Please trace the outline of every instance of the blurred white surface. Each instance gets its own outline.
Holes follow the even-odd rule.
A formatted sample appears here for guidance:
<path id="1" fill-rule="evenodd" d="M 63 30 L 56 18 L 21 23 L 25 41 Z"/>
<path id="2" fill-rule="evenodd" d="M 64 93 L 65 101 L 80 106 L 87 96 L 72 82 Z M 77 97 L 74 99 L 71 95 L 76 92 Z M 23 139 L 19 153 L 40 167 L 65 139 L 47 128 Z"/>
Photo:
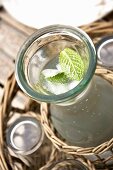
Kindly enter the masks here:
<path id="1" fill-rule="evenodd" d="M 5 8 L 14 18 L 23 23 L 26 25 L 38 28 L 48 25 L 55 24 L 60 24 L 76 26 L 84 25 L 94 21 L 101 18 L 111 11 L 113 10 L 113 0 L 2 0 Z"/>
<path id="2" fill-rule="evenodd" d="M 0 8 L 2 4 L 1 0 L 0 1 Z"/>

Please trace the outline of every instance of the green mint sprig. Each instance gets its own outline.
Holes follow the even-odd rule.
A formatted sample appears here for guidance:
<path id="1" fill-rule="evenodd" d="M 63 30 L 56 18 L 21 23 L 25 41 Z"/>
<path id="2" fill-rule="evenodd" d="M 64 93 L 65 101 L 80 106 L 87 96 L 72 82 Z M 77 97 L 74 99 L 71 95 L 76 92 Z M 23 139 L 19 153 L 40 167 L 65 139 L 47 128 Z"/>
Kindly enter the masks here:
<path id="1" fill-rule="evenodd" d="M 84 64 L 82 60 L 80 55 L 72 49 L 68 48 L 65 48 L 64 50 L 60 52 L 59 61 L 59 62 L 61 66 L 62 71 L 67 75 L 67 77 L 71 79 L 72 80 L 76 80 L 80 81 L 83 77 L 84 73 Z"/>
<path id="2" fill-rule="evenodd" d="M 84 69 L 85 69 L 83 61 L 81 57 L 77 52 L 70 48 L 65 48 L 64 50 L 60 52 L 59 59 L 59 64 L 61 68 L 61 70 L 60 71 L 56 69 L 57 70 L 53 69 L 49 69 L 43 70 L 42 74 L 43 74 L 48 81 L 55 83 L 62 83 L 62 84 L 66 83 L 70 80 L 75 80 L 80 81 L 83 77 L 84 73 Z M 48 74 L 49 72 L 49 76 Z"/>
<path id="3" fill-rule="evenodd" d="M 63 84 L 68 82 L 69 80 L 69 78 L 63 73 L 65 72 L 59 72 L 57 75 L 50 77 L 47 78 L 48 81 L 56 83 L 60 83 Z"/>

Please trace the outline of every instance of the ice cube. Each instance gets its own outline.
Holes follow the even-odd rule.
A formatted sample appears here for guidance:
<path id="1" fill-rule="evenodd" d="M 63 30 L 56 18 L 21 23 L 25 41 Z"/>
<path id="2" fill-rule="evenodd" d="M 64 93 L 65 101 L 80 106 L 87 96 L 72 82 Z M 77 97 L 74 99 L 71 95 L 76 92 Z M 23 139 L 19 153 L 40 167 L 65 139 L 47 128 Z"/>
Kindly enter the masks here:
<path id="1" fill-rule="evenodd" d="M 46 69 L 42 71 L 42 74 L 46 77 L 44 78 L 52 77 L 58 74 L 59 72 L 59 70 L 55 69 Z"/>
<path id="2" fill-rule="evenodd" d="M 44 88 L 45 88 L 52 93 L 58 95 L 64 93 L 65 93 L 70 90 L 77 86 L 78 85 L 80 81 L 75 81 L 74 79 L 74 81 L 67 83 L 63 84 L 59 83 L 55 83 L 48 81 L 46 81 L 45 85 L 44 83 Z"/>
<path id="3" fill-rule="evenodd" d="M 80 81 L 75 80 L 71 82 L 68 84 L 68 86 L 69 90 L 70 90 L 77 86 L 80 82 Z"/>
<path id="4" fill-rule="evenodd" d="M 61 65 L 59 64 L 57 64 L 56 67 L 60 73 L 61 71 L 62 73 Z"/>
<path id="5" fill-rule="evenodd" d="M 43 88 L 45 88 L 52 93 L 53 93 L 57 95 L 64 93 L 68 91 L 68 88 L 67 84 L 55 83 L 47 81 L 46 82 L 45 87 Z"/>

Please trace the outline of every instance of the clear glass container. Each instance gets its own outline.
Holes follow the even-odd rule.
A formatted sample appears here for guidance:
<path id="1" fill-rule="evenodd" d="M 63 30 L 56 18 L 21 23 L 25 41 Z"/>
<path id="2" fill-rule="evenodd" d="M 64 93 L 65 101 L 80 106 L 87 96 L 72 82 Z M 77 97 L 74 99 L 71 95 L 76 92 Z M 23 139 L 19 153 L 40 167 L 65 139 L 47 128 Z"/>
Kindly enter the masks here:
<path id="1" fill-rule="evenodd" d="M 29 95 L 32 99 L 50 103 L 50 117 L 54 126 L 59 133 L 69 144 L 81 146 L 85 147 L 96 146 L 112 138 L 113 136 L 112 132 L 113 130 L 112 121 L 113 123 L 113 89 L 112 85 L 102 78 L 94 75 L 97 60 L 96 59 L 96 54 L 94 46 L 91 40 L 88 35 L 78 28 L 74 28 L 70 26 L 58 25 L 52 25 L 39 30 L 28 38 L 21 48 L 18 54 L 18 58 L 16 64 L 16 78 L 19 85 L 24 92 Z M 81 57 L 84 64 L 84 75 L 81 81 L 76 86 L 75 84 L 68 88 L 58 84 L 46 84 L 40 76 L 44 69 L 56 69 L 58 62 L 58 57 L 60 52 L 66 48 L 70 48 L 76 51 Z"/>
<path id="2" fill-rule="evenodd" d="M 99 65 L 103 66 L 109 69 L 113 70 L 113 52 L 112 54 L 113 48 L 113 35 L 109 35 L 111 36 L 107 36 L 103 38 L 96 44 L 96 48 L 98 60 L 97 60 Z"/>
<path id="3" fill-rule="evenodd" d="M 23 116 L 19 118 L 14 122 L 12 124 L 8 129 L 6 136 L 7 142 L 8 147 L 13 151 L 18 154 L 23 155 L 29 155 L 35 152 L 41 145 L 43 141 L 44 137 L 44 132 L 41 126 L 41 124 L 36 118 L 25 116 Z"/>
<path id="4" fill-rule="evenodd" d="M 54 164 L 50 167 L 49 166 L 48 170 L 88 170 L 88 169 L 84 164 L 77 160 L 74 160 L 69 159 L 65 160 L 58 162 Z"/>

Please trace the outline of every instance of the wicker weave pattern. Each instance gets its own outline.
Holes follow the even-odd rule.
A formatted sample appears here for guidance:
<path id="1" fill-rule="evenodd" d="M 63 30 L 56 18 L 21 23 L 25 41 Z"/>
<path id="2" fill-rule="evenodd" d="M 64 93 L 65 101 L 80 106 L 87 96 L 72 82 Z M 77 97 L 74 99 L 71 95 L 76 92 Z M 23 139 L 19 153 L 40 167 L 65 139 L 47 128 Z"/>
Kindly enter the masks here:
<path id="1" fill-rule="evenodd" d="M 68 161 L 69 160 L 73 160 L 71 161 L 77 160 L 79 161 L 89 169 L 87 170 L 96 170 L 94 164 L 92 163 L 87 159 L 83 156 L 72 155 L 70 154 L 65 154 L 65 153 L 60 151 L 60 152 L 55 148 L 54 148 L 52 153 L 51 154 L 50 160 L 45 166 L 40 169 L 41 170 L 46 170 L 44 169 L 48 170 L 52 170 L 50 169 L 52 168 L 59 162 L 61 163 L 59 164 L 56 166 L 55 166 L 55 170 L 59 170 L 59 168 L 61 168 L 65 166 L 65 165 Z"/>
<path id="2" fill-rule="evenodd" d="M 82 156 L 78 156 L 80 157 L 73 155 L 65 154 L 62 152 L 61 151 L 59 155 L 59 151 L 52 145 L 45 142 L 45 143 L 39 151 L 29 157 L 15 154 L 14 152 L 7 148 L 6 142 L 5 139 L 5 134 L 7 127 L 7 123 L 11 118 L 10 112 L 11 110 L 11 102 L 16 93 L 18 89 L 18 88 L 14 75 L 11 75 L 7 81 L 2 102 L 0 106 L 0 126 L 1 124 L 0 131 L 0 137 L 1 135 L 0 142 L 0 170 L 11 170 L 8 168 L 11 168 L 13 170 L 32 170 L 30 169 L 37 170 L 50 170 L 50 168 L 54 163 L 62 160 L 63 159 L 72 159 L 76 160 L 76 159 L 83 163 L 88 169 L 89 170 L 95 170 L 94 166 L 89 160 Z M 29 106 L 25 111 L 29 116 L 34 117 L 39 120 L 40 120 L 40 115 L 37 114 L 37 112 L 29 111 L 29 107 L 32 106 L 29 103 Z M 26 116 L 25 113 L 20 113 L 21 116 Z M 42 152 L 44 153 L 45 157 L 42 154 Z M 46 151 L 49 149 L 51 151 Z M 37 160 L 38 162 L 38 167 L 37 164 Z M 37 104 L 35 103 L 35 105 L 39 105 Z M 49 145 L 49 147 L 46 146 Z"/>
<path id="3" fill-rule="evenodd" d="M 11 170 L 9 169 L 16 170 L 28 170 L 32 169 L 35 170 L 39 169 L 43 166 L 48 162 L 48 165 L 51 164 L 54 157 L 54 156 L 53 152 L 54 148 L 51 144 L 49 140 L 45 140 L 41 147 L 33 154 L 29 156 L 24 156 L 17 154 L 14 153 L 11 149 L 7 147 L 6 140 L 6 131 L 8 127 L 8 123 L 10 119 L 11 121 L 12 116 L 14 116 L 11 106 L 11 102 L 16 93 L 18 89 L 14 74 L 10 76 L 7 82 L 5 87 L 4 94 L 1 105 L 0 106 L 0 147 L 0 170 Z M 22 113 L 20 111 L 20 116 L 29 116 L 34 117 L 39 120 L 40 120 L 40 116 L 37 112 L 29 111 L 30 110 L 29 107 Z M 39 104 L 37 104 L 37 107 L 39 107 Z M 38 160 L 38 165 L 37 163 Z M 46 169 L 45 167 L 44 170 Z"/>

